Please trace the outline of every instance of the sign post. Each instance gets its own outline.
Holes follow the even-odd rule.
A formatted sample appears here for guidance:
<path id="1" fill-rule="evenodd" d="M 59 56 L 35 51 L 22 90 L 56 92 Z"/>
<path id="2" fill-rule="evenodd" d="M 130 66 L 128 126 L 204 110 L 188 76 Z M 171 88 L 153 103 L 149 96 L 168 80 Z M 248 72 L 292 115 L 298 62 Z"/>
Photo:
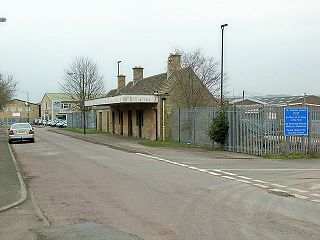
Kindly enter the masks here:
<path id="1" fill-rule="evenodd" d="M 309 133 L 308 128 L 308 108 L 302 107 L 304 108 L 291 108 L 287 107 L 285 108 L 284 109 L 284 134 L 286 138 L 292 136 L 302 136 L 301 141 L 302 147 L 304 144 L 304 136 L 308 136 Z"/>

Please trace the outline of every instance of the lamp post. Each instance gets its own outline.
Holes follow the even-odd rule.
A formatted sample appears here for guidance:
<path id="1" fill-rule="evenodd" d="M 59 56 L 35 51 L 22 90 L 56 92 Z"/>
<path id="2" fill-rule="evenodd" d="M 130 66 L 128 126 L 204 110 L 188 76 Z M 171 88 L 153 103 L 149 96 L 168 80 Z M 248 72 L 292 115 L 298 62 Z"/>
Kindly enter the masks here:
<path id="1" fill-rule="evenodd" d="M 120 72 L 120 65 L 121 61 L 118 61 L 117 64 L 117 76 L 119 76 Z"/>
<path id="2" fill-rule="evenodd" d="M 221 24 L 222 36 L 222 44 L 221 59 L 221 96 L 220 100 L 221 108 L 223 107 L 223 59 L 224 53 L 223 55 L 224 49 L 224 28 L 229 25 L 227 24 L 223 24 L 222 26 Z"/>
<path id="3" fill-rule="evenodd" d="M 29 124 L 30 122 L 30 115 L 29 117 L 30 113 L 30 111 L 29 104 L 30 106 L 29 101 L 29 93 L 27 92 L 23 92 L 21 93 L 26 93 L 27 97 L 27 100 L 25 104 L 27 107 L 27 120 Z"/>
<path id="4" fill-rule="evenodd" d="M 77 75 L 82 77 L 81 82 L 81 87 L 82 91 L 81 96 L 82 99 L 81 99 L 83 107 L 82 106 L 83 120 L 83 131 L 85 136 L 86 132 L 86 124 L 85 107 L 85 77 L 84 73 L 66 73 L 71 76 L 72 75 Z"/>

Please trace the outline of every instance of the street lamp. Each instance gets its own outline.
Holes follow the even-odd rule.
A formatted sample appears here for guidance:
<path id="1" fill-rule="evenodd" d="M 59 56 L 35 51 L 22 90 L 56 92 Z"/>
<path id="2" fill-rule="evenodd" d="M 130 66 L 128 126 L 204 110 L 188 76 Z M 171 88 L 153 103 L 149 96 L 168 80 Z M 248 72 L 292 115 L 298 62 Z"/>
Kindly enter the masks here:
<path id="1" fill-rule="evenodd" d="M 82 84 L 82 94 L 81 92 L 82 97 L 82 101 L 83 109 L 82 107 L 83 117 L 83 131 L 85 136 L 86 132 L 86 124 L 85 107 L 85 78 L 84 73 L 66 73 L 71 76 L 72 75 L 78 75 L 82 77 L 81 86 Z"/>
<path id="2" fill-rule="evenodd" d="M 118 61 L 117 64 L 117 69 L 118 75 L 117 76 L 121 75 L 120 74 L 120 65 L 121 61 Z"/>
<path id="3" fill-rule="evenodd" d="M 0 22 L 6 22 L 6 18 L 0 18 Z"/>
<path id="4" fill-rule="evenodd" d="M 221 107 L 222 109 L 223 103 L 223 58 L 224 54 L 223 56 L 224 46 L 224 28 L 228 26 L 228 24 L 223 24 L 222 26 L 221 24 L 222 36 L 222 44 L 221 59 L 221 94 L 220 98 L 221 97 L 220 101 Z"/>
<path id="5" fill-rule="evenodd" d="M 29 104 L 30 106 L 29 101 L 29 93 L 27 92 L 23 92 L 21 93 L 26 93 L 27 97 L 27 102 L 25 103 L 27 107 L 27 120 L 29 124 L 30 122 L 30 115 L 29 117 L 30 113 L 30 109 Z"/>

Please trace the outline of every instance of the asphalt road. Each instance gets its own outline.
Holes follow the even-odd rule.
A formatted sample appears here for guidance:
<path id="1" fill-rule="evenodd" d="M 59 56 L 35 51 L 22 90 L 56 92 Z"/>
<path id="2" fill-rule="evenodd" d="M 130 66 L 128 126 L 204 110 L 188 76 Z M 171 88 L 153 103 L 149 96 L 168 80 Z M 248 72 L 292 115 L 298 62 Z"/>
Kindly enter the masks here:
<path id="1" fill-rule="evenodd" d="M 40 227 L 32 230 L 39 239 L 124 239 L 155 239 L 159 240 L 170 239 L 229 239 L 288 239 L 292 240 L 309 239 L 320 239 L 320 204 L 295 197 L 285 197 L 270 193 L 261 187 L 232 179 L 232 175 L 221 175 L 216 167 L 202 164 L 207 160 L 207 153 L 194 155 L 190 152 L 172 151 L 158 152 L 158 158 L 119 151 L 39 129 L 37 133 L 36 144 L 14 144 L 13 148 L 17 159 L 21 164 L 30 187 L 34 194 L 34 199 L 51 227 Z M 167 159 L 190 164 L 201 163 L 203 168 L 196 167 L 192 168 L 171 163 Z M 253 162 L 245 167 L 252 168 Z"/>

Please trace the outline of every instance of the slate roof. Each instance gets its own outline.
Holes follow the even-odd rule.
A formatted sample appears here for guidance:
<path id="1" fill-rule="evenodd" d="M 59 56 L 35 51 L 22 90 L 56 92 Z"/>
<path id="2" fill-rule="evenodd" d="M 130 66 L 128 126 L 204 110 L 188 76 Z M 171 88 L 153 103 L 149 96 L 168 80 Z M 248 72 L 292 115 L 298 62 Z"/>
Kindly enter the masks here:
<path id="1" fill-rule="evenodd" d="M 282 96 L 280 97 L 256 97 L 256 99 L 265 103 L 266 104 L 286 104 L 287 102 L 290 103 L 290 102 L 303 101 L 304 96 Z"/>
<path id="2" fill-rule="evenodd" d="M 51 100 L 68 101 L 74 101 L 68 94 L 64 93 L 46 93 L 46 94 L 49 98 Z"/>
<path id="3" fill-rule="evenodd" d="M 154 94 L 155 91 L 160 91 L 164 89 L 166 85 L 167 75 L 167 73 L 163 73 L 148 77 L 139 80 L 134 84 L 131 80 L 125 87 L 125 88 L 120 91 L 116 89 L 114 89 L 110 90 L 106 97 L 111 97 L 119 95 L 147 95 Z"/>
<path id="4" fill-rule="evenodd" d="M 162 89 L 165 85 L 165 83 L 167 79 L 167 73 L 162 73 L 160 74 L 141 79 L 134 84 L 131 81 L 121 92 L 122 94 L 126 94 L 131 95 L 129 94 L 137 95 L 150 94 L 154 94 L 155 91 L 158 91 Z"/>
<path id="5" fill-rule="evenodd" d="M 131 80 L 125 87 L 125 88 L 120 91 L 116 89 L 114 89 L 110 90 L 106 97 L 111 97 L 119 95 L 148 95 L 153 94 L 157 91 L 162 92 L 166 92 L 171 90 L 174 86 L 171 81 L 167 80 L 167 72 L 165 72 L 138 80 L 135 84 Z M 176 71 L 175 74 L 186 74 L 183 72 L 192 71 L 189 67 L 185 69 L 181 69 L 180 71 Z M 171 82 L 171 86 L 170 83 L 168 82 Z"/>
<path id="6" fill-rule="evenodd" d="M 23 100 L 15 98 L 16 99 L 13 99 L 9 102 L 15 101 L 26 102 L 26 100 Z M 41 104 L 39 103 L 33 103 L 29 101 L 29 104 L 34 105 L 40 106 L 39 105 Z"/>
<path id="7" fill-rule="evenodd" d="M 105 97 L 111 97 L 116 95 L 117 93 L 117 89 L 113 89 L 109 91 Z"/>
<path id="8" fill-rule="evenodd" d="M 251 105 L 252 104 L 255 102 L 256 104 L 271 105 L 284 105 L 288 103 L 302 103 L 304 100 L 304 96 L 300 96 L 277 96 L 267 97 L 269 96 L 261 97 L 257 97 L 257 96 L 250 98 L 246 98 L 245 101 L 252 101 Z M 314 101 L 315 98 L 314 104 L 318 104 L 319 101 L 320 103 L 320 97 L 312 95 L 308 95 L 310 96 L 306 96 L 308 104 L 309 102 L 313 103 L 313 101 L 310 101 L 309 98 L 313 98 Z M 232 103 L 240 103 L 242 102 L 242 98 L 240 98 L 229 102 Z"/>

